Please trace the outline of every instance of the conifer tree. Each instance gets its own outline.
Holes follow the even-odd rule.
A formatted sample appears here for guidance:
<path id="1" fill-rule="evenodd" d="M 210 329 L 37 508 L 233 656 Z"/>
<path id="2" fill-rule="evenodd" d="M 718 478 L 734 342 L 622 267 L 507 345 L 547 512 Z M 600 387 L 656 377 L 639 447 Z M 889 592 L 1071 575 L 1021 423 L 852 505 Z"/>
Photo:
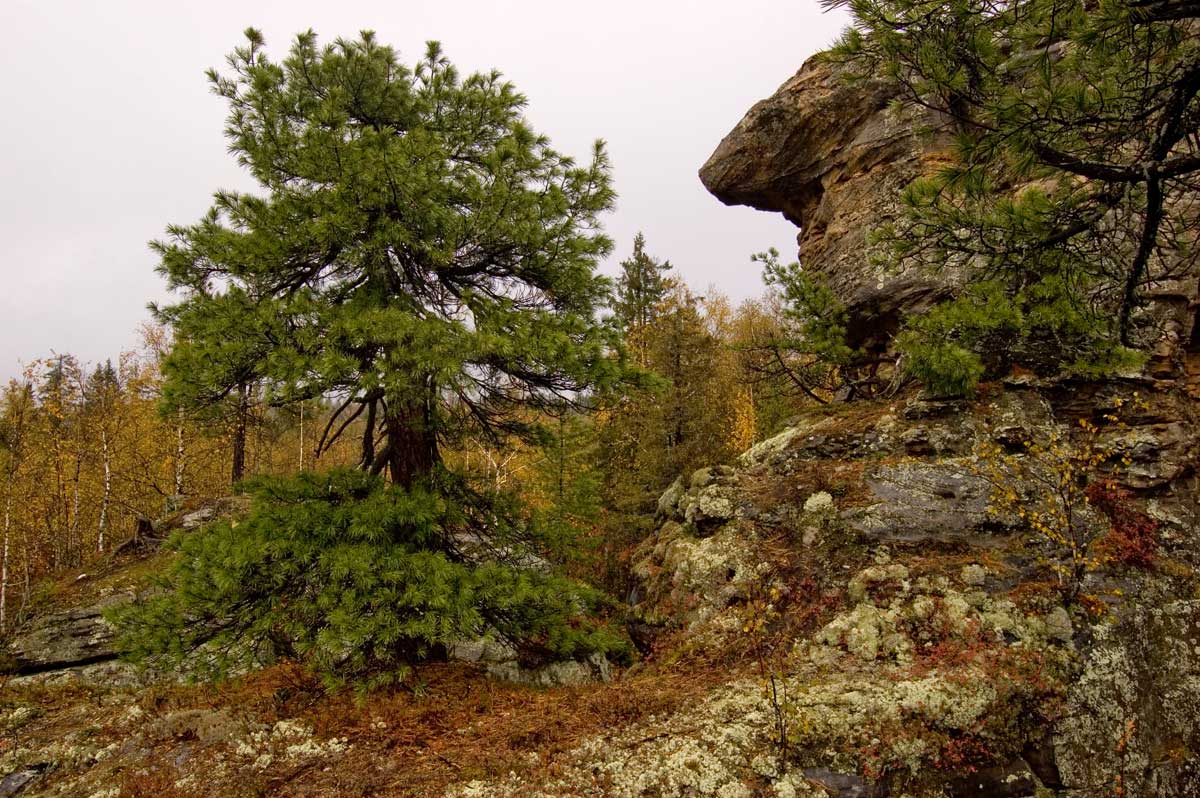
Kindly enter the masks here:
<path id="1" fill-rule="evenodd" d="M 612 331 L 594 317 L 609 288 L 594 268 L 612 246 L 599 229 L 599 216 L 613 204 L 607 158 L 600 142 L 585 166 L 558 152 L 522 118 L 526 99 L 496 72 L 462 77 L 432 42 L 425 57 L 410 70 L 370 33 L 321 47 L 312 31 L 297 37 L 287 58 L 277 63 L 265 54 L 260 33 L 250 29 L 245 44 L 229 57 L 229 74 L 209 73 L 214 90 L 230 104 L 227 131 L 231 150 L 260 185 L 257 193 L 219 191 L 211 211 L 195 225 L 170 227 L 168 241 L 154 243 L 169 286 L 183 292 L 182 301 L 156 309 L 176 333 L 176 345 L 165 365 L 167 403 L 185 407 L 212 406 L 257 381 L 265 402 L 281 406 L 333 394 L 343 398 L 331 435 L 347 417 L 362 417 L 362 467 L 406 487 L 426 479 L 440 465 L 440 446 L 467 433 L 493 437 L 530 431 L 517 410 L 558 408 L 573 403 L 579 392 L 614 375 Z"/>
<path id="2" fill-rule="evenodd" d="M 209 72 L 214 91 L 229 103 L 229 147 L 259 184 L 257 193 L 218 192 L 210 212 L 195 225 L 169 227 L 169 240 L 157 243 L 162 273 L 183 298 L 156 311 L 174 329 L 175 345 L 164 363 L 167 408 L 215 408 L 230 401 L 286 408 L 334 396 L 337 404 L 314 448 L 324 452 L 346 429 L 361 431 L 358 470 L 302 474 L 290 480 L 250 480 L 253 507 L 248 518 L 174 540 L 178 553 L 158 596 L 118 617 L 135 658 L 201 667 L 215 673 L 278 656 L 300 658 L 335 682 L 380 683 L 457 642 L 494 633 L 518 648 L 525 658 L 572 657 L 622 649 L 621 640 L 589 616 L 601 607 L 598 594 L 555 574 L 544 556 L 555 550 L 554 530 L 501 491 L 485 488 L 452 469 L 442 452 L 471 439 L 498 446 L 544 436 L 538 422 L 581 405 L 590 390 L 618 380 L 623 373 L 617 328 L 597 319 L 611 286 L 595 269 L 611 248 L 598 219 L 613 203 L 607 158 L 599 141 L 585 166 L 556 151 L 523 118 L 525 99 L 496 72 L 460 76 L 434 43 L 411 70 L 370 33 L 321 47 L 312 32 L 299 35 L 284 61 L 268 59 L 258 31 L 229 57 L 229 74 Z"/>
<path id="3" fill-rule="evenodd" d="M 617 281 L 613 307 L 616 317 L 627 333 L 644 328 L 651 322 L 656 308 L 670 290 L 673 281 L 665 275 L 672 267 L 669 261 L 661 261 L 646 253 L 644 235 L 640 232 L 635 235 L 632 255 L 620 263 L 621 271 Z"/>
<path id="4" fill-rule="evenodd" d="M 858 79 L 888 78 L 901 88 L 897 105 L 931 109 L 929 132 L 949 142 L 940 171 L 913 183 L 905 192 L 906 216 L 880 232 L 894 263 L 903 267 L 966 268 L 977 287 L 916 323 L 900 342 L 911 370 L 935 388 L 961 393 L 988 369 L 1014 358 L 1044 369 L 1092 372 L 1131 362 L 1127 348 L 1145 345 L 1158 332 L 1139 311 L 1148 289 L 1181 278 L 1195 280 L 1200 249 L 1194 246 L 1200 219 L 1194 208 L 1200 185 L 1200 7 L 1185 0 L 1022 0 L 829 0 L 849 7 L 855 23 L 829 57 L 846 62 Z"/>

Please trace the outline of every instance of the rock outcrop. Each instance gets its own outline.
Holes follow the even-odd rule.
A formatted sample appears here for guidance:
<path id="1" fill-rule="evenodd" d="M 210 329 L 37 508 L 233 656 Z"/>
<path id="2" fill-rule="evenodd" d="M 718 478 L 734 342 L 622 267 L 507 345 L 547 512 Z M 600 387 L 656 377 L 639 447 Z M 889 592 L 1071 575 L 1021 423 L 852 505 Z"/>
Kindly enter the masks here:
<path id="1" fill-rule="evenodd" d="M 244 512 L 247 506 L 245 497 L 225 497 L 178 509 L 158 520 L 141 524 L 138 535 L 119 548 L 109 561 L 98 564 L 92 572 L 77 574 L 54 588 L 48 606 L 33 614 L 29 621 L 13 635 L 4 654 L 6 669 L 19 676 L 75 671 L 117 660 L 120 656 L 114 630 L 105 618 L 105 612 L 136 597 L 145 564 L 156 553 L 164 540 L 176 531 L 187 531 Z M 108 675 L 112 669 L 102 669 Z"/>
<path id="2" fill-rule="evenodd" d="M 679 646 L 670 656 L 706 658 L 738 650 L 756 677 L 731 680 L 692 707 L 587 740 L 555 761 L 549 779 L 543 774 L 471 782 L 450 793 L 461 798 L 551 796 L 885 797 L 1108 798 L 1117 784 L 1136 798 L 1183 798 L 1200 793 L 1200 731 L 1190 719 L 1200 710 L 1200 605 L 1196 597 L 1197 520 L 1180 509 L 1197 503 L 1193 485 L 1175 475 L 1153 499 L 1176 510 L 1160 514 L 1154 567 L 1094 562 L 1083 581 L 1088 603 L 1065 606 L 1048 563 L 1063 551 L 1015 519 L 1001 520 L 988 510 L 993 486 L 978 483 L 987 459 L 980 448 L 1067 433 L 1075 421 L 1036 389 L 1025 385 L 983 402 L 932 403 L 917 397 L 820 410 L 747 452 L 736 466 L 701 470 L 672 484 L 658 503 L 658 529 L 634 554 L 639 619 Z M 1146 469 L 1175 474 L 1173 448 L 1169 445 L 1141 449 Z M 1169 393 L 1149 400 L 1143 418 L 1174 410 Z M 1143 437 L 1135 425 L 1119 433 L 1130 446 Z M 696 513 L 702 504 L 720 511 Z"/>
<path id="3" fill-rule="evenodd" d="M 895 218 L 901 209 L 900 192 L 914 178 L 935 168 L 946 156 L 950 142 L 934 112 L 891 103 L 899 94 L 898 86 L 881 79 L 847 81 L 847 68 L 821 54 L 810 59 L 770 97 L 754 105 L 719 145 L 699 172 L 706 188 L 724 203 L 780 213 L 798 226 L 799 259 L 805 268 L 822 274 L 850 312 L 850 343 L 882 351 L 906 315 L 924 310 L 952 293 L 970 275 L 948 267 L 937 274 L 890 270 L 879 264 L 869 243 L 869 232 Z M 1148 373 L 1161 377 L 1182 378 L 1200 373 L 1200 324 L 1196 324 L 1200 275 L 1158 283 L 1148 291 L 1143 346 L 1152 353 Z"/>
<path id="4" fill-rule="evenodd" d="M 119 656 L 112 629 L 104 617 L 104 611 L 130 600 L 132 594 L 120 592 L 105 596 L 87 605 L 52 611 L 37 617 L 29 629 L 16 636 L 10 645 L 13 672 L 20 676 L 81 667 L 115 659 Z"/>
<path id="5" fill-rule="evenodd" d="M 870 261 L 867 236 L 871 229 L 895 217 L 900 208 L 899 191 L 937 157 L 942 141 L 919 138 L 914 128 L 924 120 L 914 111 L 894 112 L 889 105 L 899 93 L 894 85 L 880 79 L 848 84 L 843 67 L 819 57 L 810 60 L 771 97 L 756 104 L 720 144 L 699 173 L 703 184 L 723 203 L 782 213 L 801 229 L 798 238 L 800 257 L 805 268 L 818 270 L 848 307 L 860 345 L 891 336 L 904 313 L 926 308 L 947 294 L 946 276 L 892 274 Z"/>

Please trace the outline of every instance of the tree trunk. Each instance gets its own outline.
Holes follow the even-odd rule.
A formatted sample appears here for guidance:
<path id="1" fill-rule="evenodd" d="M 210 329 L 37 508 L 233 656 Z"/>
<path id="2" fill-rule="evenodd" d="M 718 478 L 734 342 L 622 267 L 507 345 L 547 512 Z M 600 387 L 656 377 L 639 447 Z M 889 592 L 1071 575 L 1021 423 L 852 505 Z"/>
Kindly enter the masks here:
<path id="1" fill-rule="evenodd" d="M 82 460 L 81 456 L 77 451 L 73 479 L 72 507 L 70 525 L 70 534 L 68 540 L 70 563 L 73 566 L 81 565 L 83 560 L 83 545 L 80 521 L 81 500 L 80 491 Z"/>
<path id="2" fill-rule="evenodd" d="M 6 492 L 3 528 L 2 546 L 0 546 L 0 632 L 5 632 L 7 621 L 7 599 L 9 580 L 9 568 L 11 513 L 11 492 L 12 486 L 10 477 L 10 484 Z"/>
<path id="3" fill-rule="evenodd" d="M 369 469 L 375 472 L 374 465 L 376 459 L 375 448 L 375 436 L 377 405 L 377 400 L 372 398 L 367 402 L 367 415 L 364 426 L 360 460 L 360 464 L 363 469 Z"/>
<path id="4" fill-rule="evenodd" d="M 111 494 L 111 463 L 107 431 L 102 429 L 101 434 L 103 469 L 104 474 L 103 493 L 99 512 L 98 533 L 98 551 L 102 554 L 105 550 L 106 536 L 108 517 L 108 510 Z"/>
<path id="5" fill-rule="evenodd" d="M 305 435 L 304 424 L 305 420 L 304 407 L 304 403 L 302 400 L 299 405 L 299 470 L 303 472 L 305 463 Z"/>
<path id="6" fill-rule="evenodd" d="M 184 482 L 186 461 L 185 456 L 183 413 L 179 410 L 176 421 L 176 446 L 174 468 L 174 496 L 182 496 L 184 491 Z"/>
<path id="7" fill-rule="evenodd" d="M 239 387 L 237 405 L 235 413 L 232 447 L 231 483 L 235 485 L 243 479 L 245 473 L 246 451 L 246 437 L 249 408 L 249 396 L 248 387 L 244 384 Z"/>
<path id="8" fill-rule="evenodd" d="M 386 463 L 392 482 L 398 486 L 409 487 L 428 476 L 440 460 L 436 435 L 429 418 L 428 406 L 422 402 L 409 402 L 402 404 L 388 404 L 384 420 L 386 436 L 385 449 Z"/>

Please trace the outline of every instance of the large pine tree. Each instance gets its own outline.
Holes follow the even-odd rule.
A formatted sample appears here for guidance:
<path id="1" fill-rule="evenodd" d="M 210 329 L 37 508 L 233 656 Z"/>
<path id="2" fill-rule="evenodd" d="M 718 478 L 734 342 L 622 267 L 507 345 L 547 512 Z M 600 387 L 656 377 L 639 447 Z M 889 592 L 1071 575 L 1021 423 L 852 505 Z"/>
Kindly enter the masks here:
<path id="1" fill-rule="evenodd" d="M 231 150 L 259 184 L 258 192 L 220 191 L 209 213 L 195 225 L 170 227 L 168 241 L 155 243 L 169 286 L 183 292 L 182 300 L 157 310 L 174 328 L 178 343 L 166 363 L 166 399 L 179 407 L 211 406 L 257 382 L 265 401 L 279 405 L 335 394 L 343 399 L 333 430 L 349 417 L 362 418 L 362 467 L 407 487 L 426 478 L 440 464 L 440 447 L 464 433 L 487 436 L 529 431 L 517 410 L 545 409 L 572 403 L 582 391 L 614 374 L 611 330 L 595 321 L 609 286 L 594 268 L 612 246 L 600 230 L 599 216 L 614 204 L 607 159 L 599 141 L 585 166 L 557 152 L 524 119 L 525 98 L 495 72 L 462 77 L 434 44 L 411 70 L 369 33 L 321 47 L 311 31 L 297 37 L 287 58 L 277 63 L 266 56 L 260 34 L 249 29 L 246 44 L 229 56 L 229 74 L 209 73 L 214 90 L 229 103 L 227 133 Z"/>
<path id="2" fill-rule="evenodd" d="M 179 552 L 158 596 L 119 615 L 131 654 L 152 661 L 194 664 L 218 673 L 280 655 L 303 659 L 337 683 L 347 678 L 369 684 L 393 677 L 410 662 L 480 635 L 497 634 L 530 658 L 575 657 L 623 648 L 619 638 L 585 617 L 600 606 L 595 591 L 554 574 L 544 557 L 556 534 L 512 501 L 451 472 L 440 453 L 468 437 L 501 445 L 538 434 L 537 421 L 582 403 L 588 391 L 621 376 L 615 327 L 597 320 L 610 285 L 595 269 L 610 247 L 598 219 L 613 203 L 607 160 L 599 142 L 585 167 L 557 152 L 523 120 L 524 98 L 495 72 L 461 77 L 434 45 L 412 70 L 370 34 L 320 48 L 312 32 L 299 36 L 282 62 L 269 60 L 257 31 L 229 58 L 230 74 L 209 73 L 215 91 L 229 102 L 229 147 L 259 184 L 258 192 L 219 192 L 211 211 L 197 224 L 170 228 L 170 240 L 157 244 L 162 272 L 183 297 L 157 313 L 174 327 L 176 344 L 165 363 L 167 405 L 183 408 L 218 407 L 235 398 L 242 413 L 250 398 L 280 407 L 332 396 L 339 402 L 318 451 L 346 429 L 362 429 L 360 469 L 253 482 L 254 508 L 241 524 L 225 523 L 174 541 Z"/>

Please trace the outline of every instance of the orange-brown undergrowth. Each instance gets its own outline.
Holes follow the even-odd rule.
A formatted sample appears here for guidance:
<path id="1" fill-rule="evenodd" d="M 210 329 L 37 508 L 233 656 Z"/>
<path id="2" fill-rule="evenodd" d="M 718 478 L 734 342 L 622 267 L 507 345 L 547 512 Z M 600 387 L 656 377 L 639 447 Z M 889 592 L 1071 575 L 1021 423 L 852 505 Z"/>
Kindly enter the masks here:
<path id="1" fill-rule="evenodd" d="M 379 691 L 358 702 L 351 695 L 324 695 L 314 679 L 297 666 L 281 665 L 218 687 L 173 688 L 144 696 L 148 715 L 193 708 L 237 708 L 262 724 L 290 718 L 311 726 L 317 739 L 347 738 L 350 746 L 330 769 L 327 760 L 296 765 L 274 764 L 260 773 L 239 772 L 236 785 L 208 784 L 206 796 L 299 796 L 440 795 L 448 784 L 545 768 L 551 771 L 553 758 L 593 735 L 671 711 L 731 677 L 728 671 L 705 666 L 631 675 L 608 684 L 539 689 L 496 683 L 465 664 L 431 664 L 415 670 L 411 690 Z M 194 787 L 177 790 L 173 762 L 179 746 L 196 742 L 181 739 L 155 748 L 148 761 L 123 773 L 123 796 L 196 795 Z"/>

